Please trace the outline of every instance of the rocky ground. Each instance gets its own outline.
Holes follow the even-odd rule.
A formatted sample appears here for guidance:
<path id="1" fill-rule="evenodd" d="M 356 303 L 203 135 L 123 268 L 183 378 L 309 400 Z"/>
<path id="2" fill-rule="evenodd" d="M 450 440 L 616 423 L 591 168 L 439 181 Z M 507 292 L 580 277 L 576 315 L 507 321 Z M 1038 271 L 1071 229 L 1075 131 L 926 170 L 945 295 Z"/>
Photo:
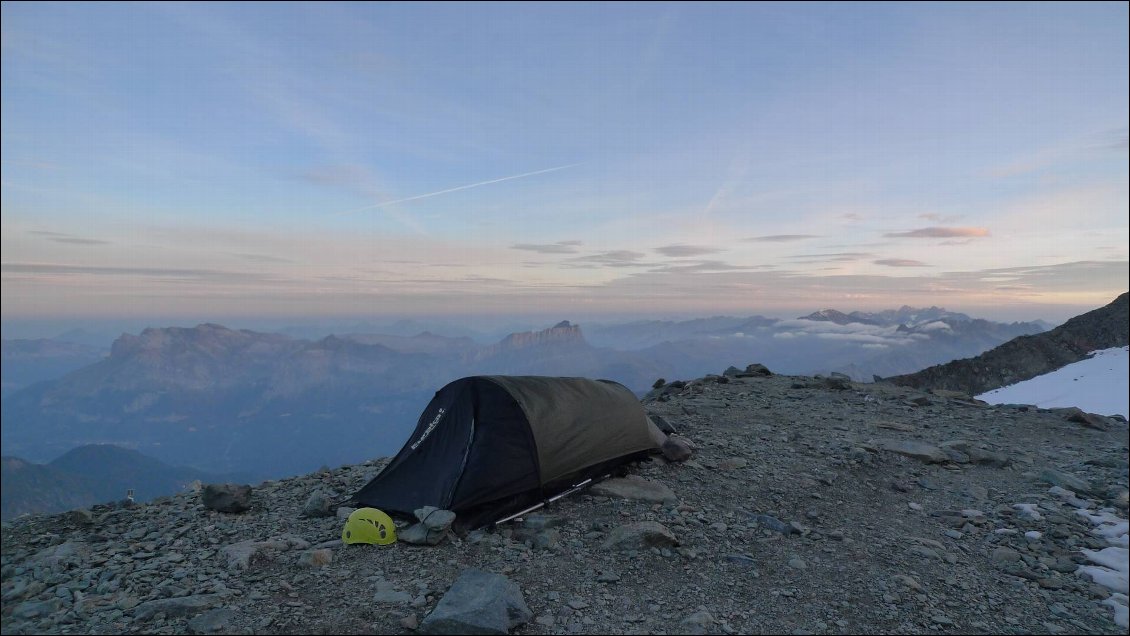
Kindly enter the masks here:
<path id="1" fill-rule="evenodd" d="M 3 633 L 410 633 L 417 630 L 460 574 L 471 569 L 504 575 L 518 585 L 532 616 L 512 633 L 1126 633 L 1115 622 L 1113 593 L 1080 570 L 1090 555 L 1111 545 L 1079 509 L 1097 517 L 1102 507 L 1127 517 L 1127 429 L 1124 421 L 1068 421 L 1064 413 L 982 403 L 887 385 L 777 375 L 766 377 L 709 377 L 653 392 L 645 406 L 677 427 L 696 453 L 682 464 L 656 459 L 630 467 L 628 479 L 606 482 L 502 528 L 449 537 L 437 546 L 340 544 L 341 516 L 304 517 L 313 494 L 343 499 L 379 472 L 380 460 L 256 486 L 250 511 L 233 515 L 208 510 L 194 492 L 134 507 L 107 507 L 20 519 L 2 527 Z"/>

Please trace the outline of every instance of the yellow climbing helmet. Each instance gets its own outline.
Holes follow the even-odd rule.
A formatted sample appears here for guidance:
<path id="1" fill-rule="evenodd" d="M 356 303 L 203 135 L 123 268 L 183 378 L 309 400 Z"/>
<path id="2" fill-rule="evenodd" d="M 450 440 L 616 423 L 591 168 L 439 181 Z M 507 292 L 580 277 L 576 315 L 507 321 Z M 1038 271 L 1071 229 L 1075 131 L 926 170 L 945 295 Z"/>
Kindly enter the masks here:
<path id="1" fill-rule="evenodd" d="M 396 542 L 395 526 L 391 518 L 381 510 L 369 507 L 363 507 L 352 512 L 345 523 L 342 533 L 342 541 L 347 544 L 364 543 L 380 545 L 388 545 Z"/>

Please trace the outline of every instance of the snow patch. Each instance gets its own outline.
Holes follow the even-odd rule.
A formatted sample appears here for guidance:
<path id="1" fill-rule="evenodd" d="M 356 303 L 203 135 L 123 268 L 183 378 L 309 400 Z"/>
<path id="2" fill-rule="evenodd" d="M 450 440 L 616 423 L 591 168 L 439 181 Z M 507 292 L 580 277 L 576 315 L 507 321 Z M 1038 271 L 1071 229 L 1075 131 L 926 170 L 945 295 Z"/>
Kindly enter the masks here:
<path id="1" fill-rule="evenodd" d="M 1126 389 L 1130 382 L 1130 346 L 1093 351 L 1088 358 L 1034 378 L 976 396 L 979 399 L 994 404 L 1031 404 L 1042 408 L 1077 407 L 1087 412 L 1105 415 L 1121 415 L 1125 418 L 1130 412 L 1130 394 Z"/>

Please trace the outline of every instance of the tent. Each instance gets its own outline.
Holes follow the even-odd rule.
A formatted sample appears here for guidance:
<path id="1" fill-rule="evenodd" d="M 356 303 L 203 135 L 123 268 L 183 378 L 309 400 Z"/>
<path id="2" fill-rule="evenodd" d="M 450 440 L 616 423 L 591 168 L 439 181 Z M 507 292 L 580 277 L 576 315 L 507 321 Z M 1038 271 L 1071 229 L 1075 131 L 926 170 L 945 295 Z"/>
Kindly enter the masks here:
<path id="1" fill-rule="evenodd" d="M 597 476 L 659 448 L 664 437 L 649 420 L 639 400 L 625 387 L 612 381 L 534 376 L 471 376 L 454 381 L 440 389 L 423 412 L 406 444 L 382 471 L 351 498 L 357 505 L 374 507 L 388 512 L 410 516 L 414 510 L 428 505 L 457 512 L 459 526 L 468 530 L 545 500 L 587 478 Z"/>

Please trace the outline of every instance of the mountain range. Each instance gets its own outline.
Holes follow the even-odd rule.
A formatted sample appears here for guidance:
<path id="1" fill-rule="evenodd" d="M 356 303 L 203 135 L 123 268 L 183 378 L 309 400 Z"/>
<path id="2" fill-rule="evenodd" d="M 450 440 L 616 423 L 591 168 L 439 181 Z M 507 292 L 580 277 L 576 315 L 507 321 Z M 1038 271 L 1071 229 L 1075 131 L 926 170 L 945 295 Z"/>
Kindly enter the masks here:
<path id="1" fill-rule="evenodd" d="M 135 502 L 141 503 L 157 497 L 184 491 L 196 480 L 206 483 L 246 479 L 246 475 L 225 475 L 208 473 L 191 468 L 171 466 L 135 451 L 111 445 L 86 445 L 71 450 L 47 464 L 33 464 L 17 457 L 5 456 L 0 459 L 0 490 L 0 519 L 6 520 L 22 514 L 56 512 L 124 499 L 132 489 Z"/>
<path id="2" fill-rule="evenodd" d="M 4 453 L 40 463 L 85 444 L 118 444 L 166 462 L 214 472 L 242 471 L 264 479 L 396 453 L 432 393 L 456 378 L 478 374 L 581 376 L 617 380 L 642 396 L 658 378 L 696 377 L 729 366 L 760 362 L 786 375 L 845 371 L 857 379 L 870 379 L 870 374 L 900 373 L 984 351 L 1017 335 L 1042 331 L 1040 323 L 995 323 L 935 308 L 906 308 L 873 314 L 823 312 L 790 320 L 750 317 L 719 317 L 680 322 L 648 321 L 617 325 L 595 325 L 587 332 L 566 320 L 544 330 L 513 333 L 492 344 L 480 344 L 466 336 L 450 337 L 427 331 L 411 336 L 350 332 L 309 341 L 284 334 L 230 329 L 217 324 L 149 329 L 118 337 L 105 357 L 58 378 L 37 383 L 6 395 L 2 404 Z"/>

